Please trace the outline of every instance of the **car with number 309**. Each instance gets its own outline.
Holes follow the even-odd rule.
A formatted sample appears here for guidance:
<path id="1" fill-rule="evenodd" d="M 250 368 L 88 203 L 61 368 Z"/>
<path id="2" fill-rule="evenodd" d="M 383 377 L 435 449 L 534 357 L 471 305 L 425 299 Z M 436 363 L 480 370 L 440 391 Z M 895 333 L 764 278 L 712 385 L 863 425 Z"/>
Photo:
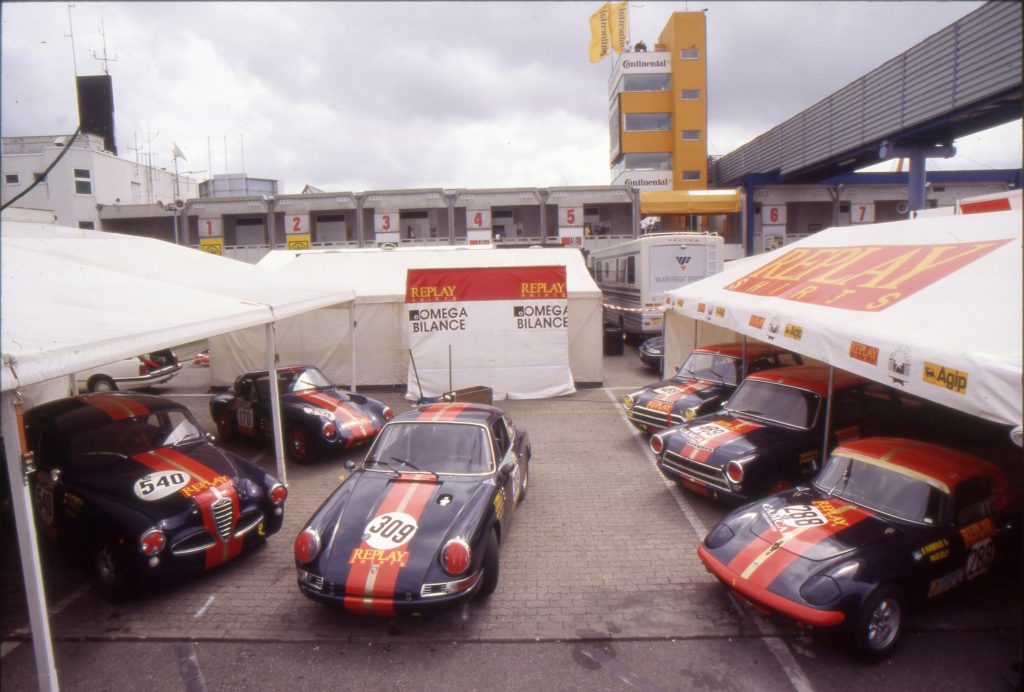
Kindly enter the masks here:
<path id="1" fill-rule="evenodd" d="M 284 485 L 256 465 L 215 446 L 187 409 L 168 399 L 152 395 L 112 392 L 69 397 L 38 406 L 25 413 L 26 439 L 37 466 L 31 484 L 40 533 L 71 551 L 89 556 L 100 591 L 116 601 L 138 586 L 213 569 L 258 545 L 281 528 L 287 491 Z"/>
<path id="2" fill-rule="evenodd" d="M 839 446 L 812 483 L 735 509 L 713 528 L 698 547 L 698 556 L 710 573 L 747 602 L 806 626 L 844 632 L 860 657 L 876 661 L 889 655 L 900 642 L 909 609 L 988 572 L 999 557 L 1019 559 L 1020 513 L 1015 493 L 998 466 L 979 457 L 935 444 L 899 438 L 865 438 Z"/>
<path id="3" fill-rule="evenodd" d="M 498 587 L 500 547 L 519 504 L 526 497 L 531 449 L 529 435 L 499 409 L 481 403 L 434 403 L 398 415 L 385 426 L 361 463 L 318 509 L 295 539 L 294 549 L 300 592 L 314 600 L 339 606 L 352 613 L 385 616 L 447 608 L 476 596 L 487 597 Z"/>

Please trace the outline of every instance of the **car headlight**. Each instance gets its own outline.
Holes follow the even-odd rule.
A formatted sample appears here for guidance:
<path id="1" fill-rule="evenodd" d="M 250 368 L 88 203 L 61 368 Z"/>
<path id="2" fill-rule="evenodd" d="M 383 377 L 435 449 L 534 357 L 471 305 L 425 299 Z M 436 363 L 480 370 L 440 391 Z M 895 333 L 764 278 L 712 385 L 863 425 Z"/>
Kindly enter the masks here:
<path id="1" fill-rule="evenodd" d="M 748 455 L 728 462 L 725 469 L 728 480 L 738 487 L 742 482 L 745 476 L 745 465 L 754 459 L 756 455 Z"/>
<path id="2" fill-rule="evenodd" d="M 650 448 L 656 455 L 660 455 L 664 449 L 664 442 L 663 438 L 659 435 L 653 435 L 650 439 Z"/>
<path id="3" fill-rule="evenodd" d="M 726 523 L 719 523 L 708 533 L 704 540 L 705 546 L 710 549 L 716 549 L 726 544 L 735 536 L 735 532 Z"/>
<path id="4" fill-rule="evenodd" d="M 321 546 L 320 542 L 320 538 L 317 532 L 311 528 L 307 528 L 301 532 L 296 538 L 293 547 L 296 560 L 301 564 L 308 564 L 314 560 L 320 551 Z"/>
<path id="5" fill-rule="evenodd" d="M 801 596 L 806 602 L 816 606 L 824 606 L 834 601 L 840 597 L 842 592 L 835 580 L 830 576 L 821 574 L 817 574 L 812 576 L 800 587 L 799 592 Z"/>
<path id="6" fill-rule="evenodd" d="M 697 415 L 698 411 L 698 407 L 690 407 L 685 410 L 684 415 L 685 420 L 689 421 L 694 419 Z"/>
<path id="7" fill-rule="evenodd" d="M 622 399 L 622 404 L 626 410 L 630 410 L 634 407 L 634 400 L 632 395 L 627 395 Z"/>
<path id="8" fill-rule="evenodd" d="M 157 528 L 151 528 L 143 533 L 140 537 L 139 542 L 139 547 L 141 552 L 148 557 L 154 556 L 160 553 L 166 545 L 166 537 L 163 531 Z"/>
<path id="9" fill-rule="evenodd" d="M 441 564 L 446 573 L 453 576 L 457 576 L 464 573 L 470 567 L 471 555 L 471 551 L 467 542 L 461 538 L 453 538 L 447 542 L 441 552 Z"/>
<path id="10" fill-rule="evenodd" d="M 284 504 L 288 494 L 287 489 L 283 484 L 277 483 L 269 491 L 268 496 L 272 504 L 276 506 L 280 506 Z"/>

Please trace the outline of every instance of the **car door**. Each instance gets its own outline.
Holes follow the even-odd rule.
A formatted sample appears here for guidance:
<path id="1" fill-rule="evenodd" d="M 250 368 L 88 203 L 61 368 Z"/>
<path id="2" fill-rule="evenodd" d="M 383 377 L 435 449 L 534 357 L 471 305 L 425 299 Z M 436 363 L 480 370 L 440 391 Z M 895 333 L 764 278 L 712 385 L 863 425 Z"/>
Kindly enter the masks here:
<path id="1" fill-rule="evenodd" d="M 521 491 L 522 477 L 519 458 L 513 447 L 513 435 L 505 416 L 493 420 L 490 426 L 491 437 L 493 442 L 497 467 L 496 481 L 502 497 L 503 510 L 499 519 L 506 521 L 513 513 Z"/>
<path id="2" fill-rule="evenodd" d="M 247 436 L 256 436 L 258 429 L 258 422 L 255 417 L 253 406 L 255 395 L 255 383 L 252 378 L 247 377 L 240 380 L 236 386 L 235 395 L 230 404 L 236 421 L 236 426 L 240 434 Z"/>

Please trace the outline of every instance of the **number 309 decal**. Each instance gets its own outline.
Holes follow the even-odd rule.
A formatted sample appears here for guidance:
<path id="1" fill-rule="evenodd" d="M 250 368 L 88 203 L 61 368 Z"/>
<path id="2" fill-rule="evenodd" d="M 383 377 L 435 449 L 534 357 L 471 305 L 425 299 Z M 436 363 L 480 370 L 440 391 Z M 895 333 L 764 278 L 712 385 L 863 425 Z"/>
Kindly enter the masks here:
<path id="1" fill-rule="evenodd" d="M 418 524 L 415 518 L 408 514 L 401 512 L 390 512 L 376 517 L 368 523 L 364 531 L 363 540 L 372 548 L 379 550 L 391 550 L 406 544 L 413 538 L 418 528 Z"/>

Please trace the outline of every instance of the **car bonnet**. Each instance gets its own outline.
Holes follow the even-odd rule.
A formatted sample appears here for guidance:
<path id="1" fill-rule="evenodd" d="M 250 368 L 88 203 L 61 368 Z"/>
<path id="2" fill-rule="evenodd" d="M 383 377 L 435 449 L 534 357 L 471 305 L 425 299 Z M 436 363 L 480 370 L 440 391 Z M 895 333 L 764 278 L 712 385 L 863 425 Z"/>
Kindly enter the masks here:
<path id="1" fill-rule="evenodd" d="M 895 533 L 888 523 L 870 510 L 837 498 L 831 498 L 795 491 L 771 497 L 761 503 L 757 515 L 748 527 L 754 539 L 734 559 L 747 565 L 744 569 L 778 571 L 795 560 L 802 559 L 817 562 L 841 557 L 885 539 Z"/>
<path id="2" fill-rule="evenodd" d="M 376 431 L 373 419 L 361 406 L 347 400 L 345 396 L 331 389 L 307 390 L 289 393 L 286 397 L 286 401 L 299 406 L 306 406 L 322 409 L 334 414 L 340 429 L 354 435 L 365 436 L 373 435 Z"/>
<path id="3" fill-rule="evenodd" d="M 346 595 L 391 599 L 407 592 L 418 595 L 422 584 L 434 569 L 440 582 L 456 579 L 443 573 L 435 558 L 455 523 L 463 518 L 468 507 L 477 506 L 490 486 L 477 477 L 434 476 L 430 474 L 392 474 L 362 470 L 352 479 L 356 484 L 333 526 L 326 527 L 333 535 L 320 558 L 319 565 L 325 578 L 337 586 L 343 585 Z M 469 542 L 473 536 L 460 536 Z"/>

